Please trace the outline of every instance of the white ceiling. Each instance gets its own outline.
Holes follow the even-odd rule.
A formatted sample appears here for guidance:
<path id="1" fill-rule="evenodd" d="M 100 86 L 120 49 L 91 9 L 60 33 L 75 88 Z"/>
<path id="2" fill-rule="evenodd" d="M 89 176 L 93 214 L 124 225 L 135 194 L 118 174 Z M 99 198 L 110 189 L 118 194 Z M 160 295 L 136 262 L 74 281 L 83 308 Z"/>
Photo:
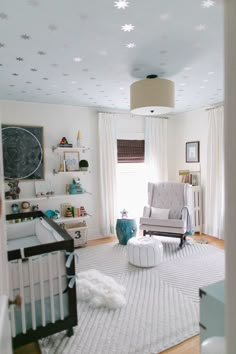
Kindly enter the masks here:
<path id="1" fill-rule="evenodd" d="M 129 88 L 132 83 L 151 74 L 156 74 L 161 77 L 175 81 L 176 112 L 187 111 L 219 103 L 224 100 L 223 25 L 223 0 L 100 0 L 1 0 L 0 7 L 0 99 L 65 104 L 92 107 L 113 110 L 129 110 Z M 132 31 L 125 31 L 121 28 L 128 29 Z"/>

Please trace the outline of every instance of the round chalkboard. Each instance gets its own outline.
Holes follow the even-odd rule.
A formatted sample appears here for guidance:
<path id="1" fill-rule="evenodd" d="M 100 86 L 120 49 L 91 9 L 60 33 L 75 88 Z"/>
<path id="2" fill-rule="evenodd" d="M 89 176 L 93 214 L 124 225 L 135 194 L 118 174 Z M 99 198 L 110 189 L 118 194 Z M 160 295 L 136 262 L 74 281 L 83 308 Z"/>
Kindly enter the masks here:
<path id="1" fill-rule="evenodd" d="M 3 158 L 4 170 L 4 177 L 7 179 L 16 179 L 37 178 L 37 171 L 42 167 L 43 152 L 41 144 L 39 140 L 34 133 L 25 128 L 13 126 L 2 127 Z"/>

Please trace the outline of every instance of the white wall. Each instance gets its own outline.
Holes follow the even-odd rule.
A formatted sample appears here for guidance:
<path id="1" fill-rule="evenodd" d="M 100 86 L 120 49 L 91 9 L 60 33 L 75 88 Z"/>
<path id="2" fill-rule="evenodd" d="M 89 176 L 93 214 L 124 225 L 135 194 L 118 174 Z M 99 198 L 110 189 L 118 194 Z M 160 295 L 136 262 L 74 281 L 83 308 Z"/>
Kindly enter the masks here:
<path id="1" fill-rule="evenodd" d="M 207 150 L 208 124 L 208 112 L 204 109 L 200 109 L 202 110 L 198 110 L 176 115 L 169 119 L 169 157 L 168 161 L 169 165 L 169 180 L 178 180 L 178 170 L 183 169 L 198 170 L 200 165 L 201 171 L 201 179 L 203 202 L 203 224 L 204 224 L 205 196 L 206 179 L 207 157 Z M 185 143 L 191 141 L 200 141 L 200 164 L 194 163 L 185 163 Z"/>
<path id="2" fill-rule="evenodd" d="M 89 238 L 91 239 L 100 237 L 99 216 L 99 210 L 98 193 L 99 189 L 98 172 L 98 146 L 97 131 L 98 123 L 96 111 L 91 109 L 78 107 L 57 105 L 30 103 L 10 101 L 4 101 L 0 103 L 0 108 L 3 124 L 34 125 L 44 127 L 44 142 L 45 164 L 45 179 L 52 182 L 55 187 L 56 194 L 65 194 L 65 185 L 71 182 L 74 177 L 80 177 L 82 184 L 86 190 L 92 193 L 92 195 L 86 194 L 69 197 L 64 200 L 54 199 L 31 202 L 31 205 L 38 204 L 40 209 L 44 211 L 51 209 L 60 209 L 60 203 L 64 202 L 68 202 L 77 207 L 83 205 L 93 217 L 88 221 L 89 229 Z M 81 132 L 82 145 L 91 148 L 80 156 L 88 160 L 90 173 L 62 174 L 53 175 L 53 168 L 58 169 L 60 159 L 58 155 L 52 152 L 52 145 L 58 144 L 64 135 L 69 142 L 75 144 L 78 130 Z M 28 181 L 21 181 L 19 185 L 21 189 L 20 198 L 25 198 L 35 196 L 34 182 Z"/>

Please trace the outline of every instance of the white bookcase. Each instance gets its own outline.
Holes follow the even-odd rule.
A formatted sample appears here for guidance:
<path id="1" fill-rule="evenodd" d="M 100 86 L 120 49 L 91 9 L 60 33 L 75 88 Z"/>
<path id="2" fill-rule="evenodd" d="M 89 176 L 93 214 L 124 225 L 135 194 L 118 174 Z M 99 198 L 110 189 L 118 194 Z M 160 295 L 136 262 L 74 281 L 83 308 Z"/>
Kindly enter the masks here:
<path id="1" fill-rule="evenodd" d="M 194 215 L 194 230 L 195 232 L 199 232 L 201 235 L 202 229 L 202 197 L 201 186 L 199 185 L 192 187 L 193 191 L 193 197 Z"/>
<path id="2" fill-rule="evenodd" d="M 193 202 L 194 222 L 194 231 L 200 233 L 201 235 L 202 229 L 202 198 L 201 177 L 201 173 L 200 168 L 199 166 L 199 170 L 179 170 L 179 181 L 183 183 L 189 183 L 192 185 L 193 195 Z"/>

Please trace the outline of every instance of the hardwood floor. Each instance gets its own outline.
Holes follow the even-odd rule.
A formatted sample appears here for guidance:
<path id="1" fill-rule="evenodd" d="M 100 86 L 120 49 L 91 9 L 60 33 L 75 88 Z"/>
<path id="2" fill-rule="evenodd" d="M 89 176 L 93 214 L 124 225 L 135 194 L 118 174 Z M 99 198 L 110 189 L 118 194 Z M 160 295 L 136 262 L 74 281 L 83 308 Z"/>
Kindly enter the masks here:
<path id="1" fill-rule="evenodd" d="M 167 350 L 162 352 L 161 354 L 200 354 L 200 341 L 199 336 L 195 336 Z M 192 237 L 199 242 L 206 242 L 219 248 L 224 249 L 224 241 L 211 236 L 203 235 L 205 234 L 199 235 L 198 234 Z M 14 354 L 41 354 L 40 348 L 37 343 L 32 343 L 25 346 L 18 348 L 14 351 Z M 88 246 L 89 246 L 111 242 L 117 239 L 114 235 L 103 239 L 93 240 L 88 242 Z"/>

